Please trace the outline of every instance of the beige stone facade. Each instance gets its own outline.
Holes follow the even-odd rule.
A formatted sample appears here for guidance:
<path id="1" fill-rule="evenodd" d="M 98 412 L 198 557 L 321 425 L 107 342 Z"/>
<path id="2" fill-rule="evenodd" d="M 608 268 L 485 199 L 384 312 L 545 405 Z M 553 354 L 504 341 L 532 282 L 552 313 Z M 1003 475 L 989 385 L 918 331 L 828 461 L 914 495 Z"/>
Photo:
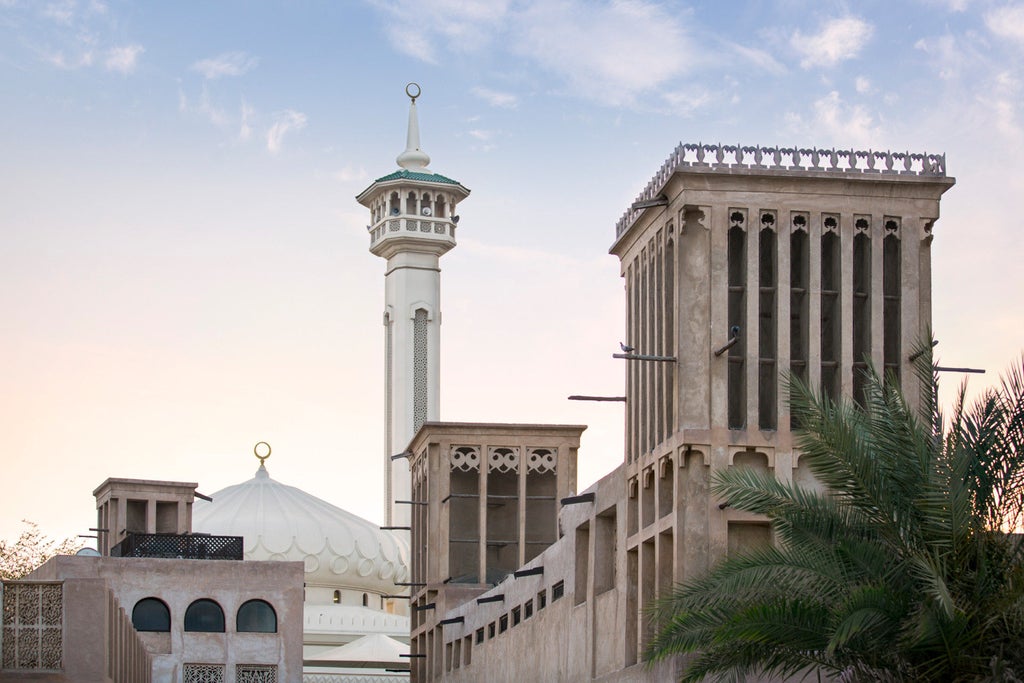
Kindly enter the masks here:
<path id="1" fill-rule="evenodd" d="M 581 495 L 560 500 L 558 539 L 490 589 L 458 592 L 435 571 L 412 572 L 427 615 L 413 628 L 414 681 L 609 681 L 667 680 L 677 677 L 684 663 L 670 660 L 648 670 L 641 660 L 652 630 L 642 608 L 674 584 L 698 575 L 720 558 L 754 544 L 773 542 L 766 521 L 732 509 L 708 491 L 713 472 L 733 467 L 763 468 L 782 480 L 816 485 L 794 449 L 785 397 L 785 376 L 792 374 L 830 396 L 859 397 L 862 373 L 869 363 L 912 389 L 908 359 L 928 333 L 931 317 L 931 243 L 941 195 L 952 186 L 943 157 L 887 153 L 679 145 L 619 223 L 611 252 L 619 258 L 626 289 L 626 413 L 624 463 Z M 436 533 L 437 546 L 413 545 L 413 567 L 431 567 L 431 553 L 443 553 L 456 526 L 442 510 L 446 489 L 430 486 L 419 492 L 427 516 L 420 524 Z M 414 482 L 418 465 L 455 468 L 455 441 L 436 444 L 433 459 L 413 459 Z"/>
<path id="2" fill-rule="evenodd" d="M 26 585 L 50 585 L 60 589 L 64 614 L 61 629 L 64 659 L 40 680 L 92 682 L 150 680 L 129 675 L 115 678 L 114 672 L 123 669 L 138 670 L 143 657 L 150 665 L 151 681 L 173 683 L 196 681 L 300 681 L 302 673 L 302 562 L 244 562 L 240 561 L 57 556 L 20 582 L 9 582 L 4 585 L 5 595 Z M 223 611 L 223 632 L 200 632 L 185 630 L 186 613 L 197 600 L 212 601 Z M 154 598 L 166 605 L 170 617 L 167 631 L 136 631 L 132 626 L 134 609 L 141 601 Z M 272 632 L 248 632 L 239 623 L 239 609 L 252 599 L 264 602 L 272 607 L 277 623 Z M 5 659 L 0 680 L 27 680 L 40 674 Z M 133 642 L 144 648 L 140 654 Z M 3 653 L 10 652 L 5 641 Z"/>

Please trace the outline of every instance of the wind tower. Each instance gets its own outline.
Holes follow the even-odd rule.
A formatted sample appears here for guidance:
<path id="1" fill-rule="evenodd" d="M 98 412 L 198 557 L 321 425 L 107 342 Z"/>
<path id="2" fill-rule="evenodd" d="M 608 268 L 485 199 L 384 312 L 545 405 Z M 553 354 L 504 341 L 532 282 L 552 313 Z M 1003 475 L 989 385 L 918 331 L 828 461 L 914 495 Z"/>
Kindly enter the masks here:
<path id="1" fill-rule="evenodd" d="M 440 257 L 456 245 L 457 205 L 471 193 L 459 182 L 428 169 L 430 157 L 421 149 L 416 104 L 421 91 L 417 84 L 411 83 L 405 88 L 410 102 L 406 148 L 396 159 L 399 169 L 376 180 L 355 199 L 370 210 L 370 252 L 387 260 L 385 276 L 385 439 L 386 518 L 388 526 L 409 526 L 411 517 L 408 503 L 411 493 L 409 465 L 406 458 L 391 459 L 406 449 L 423 422 L 439 420 L 440 298 Z"/>

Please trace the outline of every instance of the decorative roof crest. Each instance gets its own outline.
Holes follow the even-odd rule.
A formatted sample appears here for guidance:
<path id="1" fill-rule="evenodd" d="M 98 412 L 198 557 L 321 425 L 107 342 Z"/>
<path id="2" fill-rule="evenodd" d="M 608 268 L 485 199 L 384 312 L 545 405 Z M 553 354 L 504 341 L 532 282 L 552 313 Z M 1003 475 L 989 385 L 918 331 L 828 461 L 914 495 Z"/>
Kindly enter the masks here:
<path id="1" fill-rule="evenodd" d="M 683 168 L 720 172 L 741 169 L 839 174 L 876 174 L 910 176 L 946 177 L 946 155 L 921 153 L 844 149 L 831 149 L 784 147 L 771 147 L 692 143 L 686 144 L 680 143 L 634 202 L 634 206 L 638 203 L 653 200 L 674 172 Z M 642 209 L 630 207 L 616 223 L 616 237 L 620 236 L 638 217 Z"/>

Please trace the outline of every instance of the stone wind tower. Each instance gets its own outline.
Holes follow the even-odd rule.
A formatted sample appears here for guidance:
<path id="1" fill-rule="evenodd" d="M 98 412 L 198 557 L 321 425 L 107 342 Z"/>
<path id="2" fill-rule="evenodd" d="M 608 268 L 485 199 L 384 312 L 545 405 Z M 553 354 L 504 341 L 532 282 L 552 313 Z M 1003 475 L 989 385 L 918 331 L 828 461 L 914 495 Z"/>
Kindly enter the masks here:
<path id="1" fill-rule="evenodd" d="M 396 159 L 399 170 L 379 178 L 357 196 L 357 200 L 370 210 L 370 252 L 386 260 L 384 325 L 385 329 L 386 513 L 387 525 L 408 526 L 410 522 L 409 503 L 396 502 L 410 499 L 410 475 L 407 459 L 392 460 L 392 456 L 404 451 L 422 423 L 439 420 L 440 298 L 440 257 L 456 245 L 455 234 L 458 218 L 455 212 L 457 204 L 468 196 L 470 191 L 458 182 L 427 169 L 431 158 L 421 149 L 416 104 L 421 88 L 410 82 L 405 91 L 411 99 L 406 148 Z"/>

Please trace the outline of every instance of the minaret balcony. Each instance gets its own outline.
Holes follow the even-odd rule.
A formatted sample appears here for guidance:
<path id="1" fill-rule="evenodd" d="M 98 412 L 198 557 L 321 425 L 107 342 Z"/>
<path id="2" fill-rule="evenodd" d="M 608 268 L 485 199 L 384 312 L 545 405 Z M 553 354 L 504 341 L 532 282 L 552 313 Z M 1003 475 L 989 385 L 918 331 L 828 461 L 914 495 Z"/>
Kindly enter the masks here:
<path id="1" fill-rule="evenodd" d="M 444 246 L 444 252 L 455 246 L 455 223 L 446 218 L 431 218 L 407 216 L 393 216 L 384 219 L 368 227 L 371 241 L 370 250 L 376 253 L 377 248 L 382 248 L 385 242 L 400 239 L 405 241 L 411 238 L 418 240 L 427 240 L 440 243 L 436 246 Z"/>

